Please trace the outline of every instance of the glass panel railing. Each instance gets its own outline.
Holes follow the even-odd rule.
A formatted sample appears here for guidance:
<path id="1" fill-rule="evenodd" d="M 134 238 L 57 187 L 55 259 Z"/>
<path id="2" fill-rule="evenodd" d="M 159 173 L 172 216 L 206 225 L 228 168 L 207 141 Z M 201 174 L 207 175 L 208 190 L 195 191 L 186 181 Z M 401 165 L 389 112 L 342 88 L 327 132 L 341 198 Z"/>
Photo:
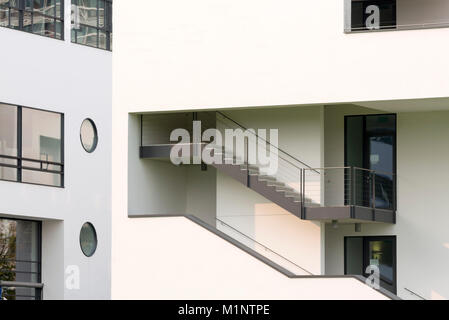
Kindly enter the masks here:
<path id="1" fill-rule="evenodd" d="M 312 273 L 300 266 L 296 263 L 289 259 L 276 252 L 265 245 L 254 239 L 250 236 L 239 230 L 227 223 L 217 218 L 217 224 L 216 226 L 218 230 L 226 234 L 238 242 L 251 249 L 273 262 L 296 275 L 312 275 Z"/>

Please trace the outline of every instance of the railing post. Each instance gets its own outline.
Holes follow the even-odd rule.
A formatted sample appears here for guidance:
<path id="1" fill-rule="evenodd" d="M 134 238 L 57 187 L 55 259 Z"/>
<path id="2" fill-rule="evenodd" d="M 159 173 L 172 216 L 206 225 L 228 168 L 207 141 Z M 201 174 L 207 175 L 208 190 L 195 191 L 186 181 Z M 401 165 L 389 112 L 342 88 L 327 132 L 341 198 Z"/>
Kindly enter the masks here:
<path id="1" fill-rule="evenodd" d="M 372 220 L 375 221 L 375 217 L 376 201 L 376 173 L 373 171 L 371 171 L 372 179 L 372 200 L 373 216 Z"/>
<path id="2" fill-rule="evenodd" d="M 350 205 L 355 206 L 356 200 L 356 192 L 355 188 L 356 182 L 355 183 L 356 177 L 356 169 L 355 167 L 351 167 L 350 172 L 351 170 L 351 200 Z"/>
<path id="3" fill-rule="evenodd" d="M 249 165 L 249 138 L 248 138 L 243 141 L 246 141 L 246 164 L 247 182 L 247 187 L 250 187 L 250 182 Z M 256 140 L 256 145 L 258 148 L 257 143 L 258 143 Z M 245 159 L 245 154 L 244 157 Z M 237 158 L 237 155 L 236 156 Z"/>
<path id="4" fill-rule="evenodd" d="M 301 203 L 301 210 L 300 208 L 301 215 L 301 219 L 305 220 L 305 203 L 304 205 L 305 197 L 305 169 L 301 168 L 299 169 L 300 175 L 300 179 L 299 183 L 300 183 L 299 189 L 300 187 Z"/>

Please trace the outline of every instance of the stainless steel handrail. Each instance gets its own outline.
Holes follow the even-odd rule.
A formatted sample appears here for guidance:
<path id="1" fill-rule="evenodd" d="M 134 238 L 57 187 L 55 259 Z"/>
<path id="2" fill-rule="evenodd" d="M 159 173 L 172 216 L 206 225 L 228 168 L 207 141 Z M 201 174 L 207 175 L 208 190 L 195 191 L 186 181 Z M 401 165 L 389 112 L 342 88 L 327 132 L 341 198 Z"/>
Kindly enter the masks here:
<path id="1" fill-rule="evenodd" d="M 302 161 L 296 158 L 289 153 L 285 151 L 280 148 L 273 145 L 268 141 L 255 133 L 253 133 L 257 138 L 276 148 L 279 151 L 290 158 L 304 166 L 312 170 L 311 166 L 308 165 Z M 249 129 L 238 122 L 221 112 L 217 111 L 217 114 L 221 115 L 223 117 L 232 122 L 242 129 L 247 130 Z M 294 166 L 299 169 L 303 169 L 288 161 L 288 160 L 281 157 L 284 160 L 288 162 Z"/>
<path id="2" fill-rule="evenodd" d="M 428 300 L 426 299 L 420 295 L 409 289 L 404 287 L 404 291 L 405 290 L 413 295 L 417 296 L 418 297 L 423 300 Z"/>

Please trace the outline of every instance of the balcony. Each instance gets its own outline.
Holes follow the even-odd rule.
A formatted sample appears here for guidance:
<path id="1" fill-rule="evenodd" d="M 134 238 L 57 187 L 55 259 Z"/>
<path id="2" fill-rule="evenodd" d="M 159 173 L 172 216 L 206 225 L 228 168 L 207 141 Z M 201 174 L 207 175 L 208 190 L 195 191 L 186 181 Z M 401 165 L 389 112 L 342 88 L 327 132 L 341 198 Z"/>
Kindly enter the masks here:
<path id="1" fill-rule="evenodd" d="M 338 220 L 342 222 L 373 222 L 396 223 L 396 177 L 393 173 L 389 173 L 353 167 L 337 167 L 334 168 L 304 169 L 302 187 L 304 196 L 303 207 L 303 219 L 308 220 L 319 220 L 329 222 L 333 220 Z"/>
<path id="2" fill-rule="evenodd" d="M 449 27 L 449 1 L 445 0 L 345 0 L 345 33 L 362 32 L 385 31 L 442 28 Z"/>

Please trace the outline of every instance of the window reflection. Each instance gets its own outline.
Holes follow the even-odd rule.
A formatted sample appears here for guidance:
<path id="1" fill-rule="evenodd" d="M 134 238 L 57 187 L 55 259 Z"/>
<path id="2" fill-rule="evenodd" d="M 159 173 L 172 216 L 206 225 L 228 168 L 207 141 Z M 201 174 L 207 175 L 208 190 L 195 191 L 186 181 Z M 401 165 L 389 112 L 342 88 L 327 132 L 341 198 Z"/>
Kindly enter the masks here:
<path id="1" fill-rule="evenodd" d="M 32 221 L 14 220 L 0 218 L 0 281 L 10 281 L 32 283 L 37 283 L 41 282 L 40 248 L 40 223 Z M 9 288 L 5 287 L 2 291 L 2 298 L 10 300 L 31 300 L 36 298 L 38 294 L 36 289 L 28 288 Z"/>
<path id="2" fill-rule="evenodd" d="M 63 174 L 64 170 L 62 160 L 63 160 L 62 137 L 62 115 L 58 113 L 44 111 L 22 107 L 0 104 L 0 180 L 14 181 L 54 186 L 63 186 Z M 22 136 L 21 142 L 22 144 L 19 151 L 17 138 L 19 134 Z"/>
<path id="3" fill-rule="evenodd" d="M 17 166 L 17 159 L 11 158 L 17 156 L 17 107 L 1 104 L 0 105 L 0 179 L 4 180 L 15 181 L 17 180 L 17 169 L 8 166 Z"/>
<path id="4" fill-rule="evenodd" d="M 59 39 L 63 39 L 63 0 L 20 0 L 12 1 L 0 0 L 0 26 L 23 30 L 24 31 L 48 37 Z"/>
<path id="5" fill-rule="evenodd" d="M 77 15 L 74 20 L 78 21 L 72 25 L 72 42 L 85 45 L 99 48 L 107 50 L 111 50 L 112 46 L 112 0 L 72 0 L 72 5 L 77 6 L 77 10 L 75 12 Z"/>

